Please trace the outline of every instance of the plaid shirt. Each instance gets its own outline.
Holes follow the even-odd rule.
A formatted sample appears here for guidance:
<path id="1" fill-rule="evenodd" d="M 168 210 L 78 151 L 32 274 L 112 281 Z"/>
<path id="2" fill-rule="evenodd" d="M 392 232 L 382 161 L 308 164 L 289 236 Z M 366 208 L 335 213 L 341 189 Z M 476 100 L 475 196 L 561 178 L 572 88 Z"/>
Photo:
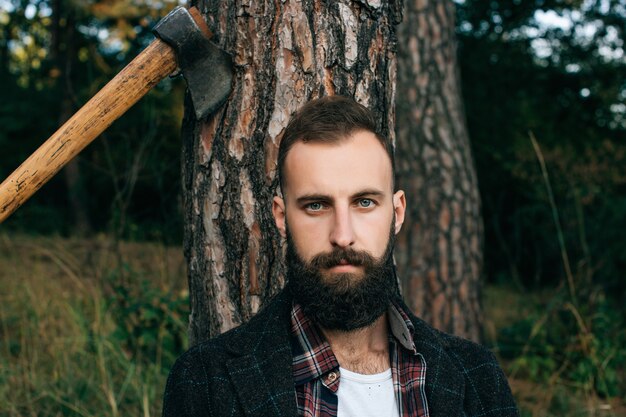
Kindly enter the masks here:
<path id="1" fill-rule="evenodd" d="M 300 416 L 311 417 L 336 417 L 338 402 L 337 392 L 340 384 L 339 364 L 329 345 L 315 324 L 306 317 L 298 304 L 294 303 L 291 313 L 291 340 L 293 360 L 292 369 L 296 390 L 298 411 Z M 391 331 L 389 339 L 390 359 L 394 390 L 400 417 L 429 417 L 425 391 L 426 364 L 422 355 L 416 351 L 413 341 L 413 325 L 404 311 L 395 304 L 388 309 L 388 320 Z"/>

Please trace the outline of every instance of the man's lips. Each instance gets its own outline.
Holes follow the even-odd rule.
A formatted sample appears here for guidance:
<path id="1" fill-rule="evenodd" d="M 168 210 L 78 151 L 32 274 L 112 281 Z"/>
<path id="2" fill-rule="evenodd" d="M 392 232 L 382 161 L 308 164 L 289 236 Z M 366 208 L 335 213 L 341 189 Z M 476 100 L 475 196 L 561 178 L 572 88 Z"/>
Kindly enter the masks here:
<path id="1" fill-rule="evenodd" d="M 329 271 L 336 272 L 350 272 L 355 270 L 359 268 L 359 267 L 360 266 L 349 263 L 347 260 L 343 259 L 336 264 L 328 268 Z"/>

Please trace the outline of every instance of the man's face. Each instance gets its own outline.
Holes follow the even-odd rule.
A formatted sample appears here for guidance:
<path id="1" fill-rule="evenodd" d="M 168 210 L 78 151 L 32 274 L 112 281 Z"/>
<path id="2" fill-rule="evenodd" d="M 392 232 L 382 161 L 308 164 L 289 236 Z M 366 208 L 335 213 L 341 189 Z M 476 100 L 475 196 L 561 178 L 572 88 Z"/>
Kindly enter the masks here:
<path id="1" fill-rule="evenodd" d="M 286 237 L 286 221 L 299 254 L 303 260 L 309 261 L 317 254 L 330 251 L 334 248 L 348 248 L 367 252 L 378 259 L 385 251 L 389 234 L 389 228 L 395 213 L 394 232 L 398 233 L 404 219 L 405 203 L 404 194 L 401 190 L 394 194 L 391 162 L 382 145 L 373 133 L 359 130 L 344 140 L 334 144 L 296 142 L 287 155 L 284 167 L 284 200 L 278 197 L 274 198 L 273 211 L 277 226 L 282 235 Z M 323 271 L 326 276 L 341 272 L 360 273 L 363 269 L 346 263 Z"/>
<path id="2" fill-rule="evenodd" d="M 290 150 L 286 157 L 284 169 L 284 200 L 278 197 L 274 198 L 273 211 L 278 229 L 286 236 L 288 227 L 290 248 L 303 265 L 312 266 L 317 272 L 323 285 L 343 291 L 355 286 L 366 277 L 368 270 L 381 269 L 390 255 L 390 236 L 399 231 L 404 218 L 405 202 L 403 191 L 393 192 L 392 170 L 390 160 L 382 145 L 372 132 L 359 131 L 342 141 L 333 144 L 297 142 Z M 369 261 L 363 258 L 369 256 Z"/>

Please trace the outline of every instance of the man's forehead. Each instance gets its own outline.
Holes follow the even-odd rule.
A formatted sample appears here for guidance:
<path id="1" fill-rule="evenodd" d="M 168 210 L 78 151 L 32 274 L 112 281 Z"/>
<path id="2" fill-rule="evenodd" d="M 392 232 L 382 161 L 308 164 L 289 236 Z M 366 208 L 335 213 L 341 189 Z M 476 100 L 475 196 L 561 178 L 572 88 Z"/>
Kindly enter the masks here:
<path id="1" fill-rule="evenodd" d="M 360 189 L 378 189 L 392 192 L 392 170 L 391 161 L 383 146 L 373 133 L 365 131 L 360 131 L 342 140 L 329 143 L 325 142 L 298 142 L 293 145 L 285 159 L 285 187 L 300 194 L 313 193 L 332 190 L 346 192 L 355 192 Z"/>

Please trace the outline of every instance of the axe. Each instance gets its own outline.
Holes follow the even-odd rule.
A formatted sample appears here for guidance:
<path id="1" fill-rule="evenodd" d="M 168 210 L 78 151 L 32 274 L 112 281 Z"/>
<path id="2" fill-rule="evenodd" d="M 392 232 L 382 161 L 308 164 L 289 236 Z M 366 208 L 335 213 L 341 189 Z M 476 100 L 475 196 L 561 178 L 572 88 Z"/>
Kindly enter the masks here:
<path id="1" fill-rule="evenodd" d="M 224 102 L 231 90 L 232 68 L 230 56 L 209 41 L 212 35 L 199 11 L 193 7 L 188 10 L 177 6 L 152 29 L 157 38 L 79 110 L 8 177 L 0 185 L 0 224 L 66 164 L 131 107 L 162 79 L 180 69 L 187 82 L 196 117 L 201 119 L 214 111 Z"/>

